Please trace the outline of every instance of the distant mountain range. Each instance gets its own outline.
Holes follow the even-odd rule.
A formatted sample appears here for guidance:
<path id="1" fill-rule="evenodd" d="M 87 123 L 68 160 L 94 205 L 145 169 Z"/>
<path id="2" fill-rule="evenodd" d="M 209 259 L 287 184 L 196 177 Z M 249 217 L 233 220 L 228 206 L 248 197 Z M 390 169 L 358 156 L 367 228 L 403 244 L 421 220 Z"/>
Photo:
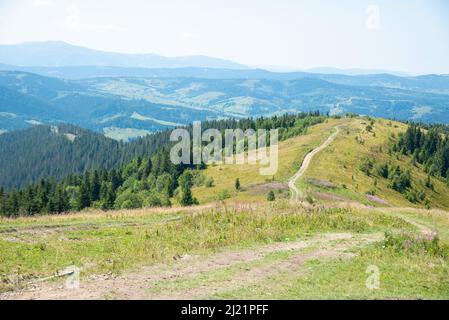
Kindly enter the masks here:
<path id="1" fill-rule="evenodd" d="M 164 129 L 190 123 L 195 120 L 206 120 L 230 117 L 267 116 L 277 114 L 317 110 L 334 114 L 342 114 L 347 112 L 405 120 L 449 123 L 449 78 L 444 76 L 425 76 L 413 78 L 404 78 L 388 75 L 361 76 L 355 77 L 331 75 L 298 75 L 289 79 L 293 75 L 269 73 L 265 71 L 254 70 L 247 72 L 265 77 L 258 79 L 231 79 L 180 77 L 102 77 L 72 80 L 54 78 L 18 71 L 0 71 L 0 130 L 9 131 L 31 126 L 35 124 L 64 122 L 101 132 L 110 137 L 125 140 Z M 224 70 L 215 70 L 217 74 L 231 72 Z M 168 73 L 181 71 L 164 71 Z"/>
<path id="2" fill-rule="evenodd" d="M 142 73 L 149 71 L 141 70 L 131 70 L 138 68 L 162 69 L 171 68 L 207 68 L 243 70 L 248 69 L 261 69 L 284 73 L 295 73 L 299 72 L 306 73 L 333 74 L 353 76 L 379 74 L 390 74 L 398 76 L 409 76 L 405 73 L 379 69 L 342 69 L 330 67 L 313 68 L 301 70 L 297 68 L 268 66 L 260 67 L 250 67 L 228 60 L 199 55 L 179 57 L 166 57 L 152 53 L 148 54 L 130 54 L 107 52 L 73 45 L 60 41 L 50 41 L 48 42 L 31 42 L 9 45 L 0 45 L 0 64 L 24 67 L 41 67 L 21 71 L 28 71 L 51 76 L 74 77 L 86 77 L 103 75 L 110 76 L 116 75 L 127 76 L 132 76 L 132 72 Z M 73 73 L 75 67 L 79 69 L 82 65 L 81 74 Z M 126 68 L 129 70 L 122 70 L 110 67 L 119 67 Z M 85 67 L 97 67 L 91 69 Z"/>
<path id="3" fill-rule="evenodd" d="M 167 57 L 155 54 L 129 54 L 105 52 L 72 45 L 64 42 L 55 41 L 53 42 L 33 42 L 11 45 L 0 45 L 0 63 L 11 65 L 24 66 L 56 67 L 67 66 L 102 66 L 125 67 L 160 68 L 204 67 L 209 68 L 218 68 L 243 69 L 248 67 L 231 61 L 203 56 Z"/>
<path id="4" fill-rule="evenodd" d="M 232 117 L 267 116 L 278 114 L 317 110 L 334 114 L 355 113 L 404 120 L 449 123 L 449 75 L 402 76 L 387 74 L 373 74 L 352 76 L 333 73 L 285 72 L 272 72 L 261 69 L 249 69 L 232 62 L 203 57 L 167 58 L 155 55 L 127 55 L 102 52 L 73 46 L 59 42 L 46 42 L 0 47 L 0 87 L 0 134 L 6 132 L 41 124 L 69 123 L 100 132 L 114 139 L 125 140 L 192 122 Z"/>

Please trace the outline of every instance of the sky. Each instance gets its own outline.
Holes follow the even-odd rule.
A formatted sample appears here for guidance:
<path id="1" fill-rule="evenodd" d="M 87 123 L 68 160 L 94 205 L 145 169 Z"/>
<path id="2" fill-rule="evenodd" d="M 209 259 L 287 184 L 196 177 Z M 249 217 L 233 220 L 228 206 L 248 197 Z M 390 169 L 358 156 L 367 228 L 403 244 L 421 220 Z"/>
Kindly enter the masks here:
<path id="1" fill-rule="evenodd" d="M 377 69 L 407 72 L 411 74 L 438 73 L 449 73 L 449 1 L 441 0 L 205 0 L 0 0 L 0 44 L 10 44 L 31 41 L 62 41 L 99 50 L 128 53 L 153 53 L 169 56 L 204 55 L 232 60 L 250 66 L 274 66 L 304 69 L 323 67 Z"/>

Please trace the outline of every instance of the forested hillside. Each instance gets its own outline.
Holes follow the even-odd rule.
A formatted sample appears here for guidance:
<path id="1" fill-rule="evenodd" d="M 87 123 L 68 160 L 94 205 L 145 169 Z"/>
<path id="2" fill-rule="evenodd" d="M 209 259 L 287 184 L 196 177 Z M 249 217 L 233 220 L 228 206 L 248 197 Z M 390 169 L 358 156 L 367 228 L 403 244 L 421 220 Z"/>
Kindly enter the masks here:
<path id="1" fill-rule="evenodd" d="M 447 180 L 449 186 L 449 140 L 447 134 L 448 130 L 448 126 L 430 126 L 428 130 L 425 131 L 422 127 L 412 124 L 402 136 L 395 146 L 395 151 L 399 151 L 404 154 L 412 156 L 412 161 L 423 165 L 426 172 L 431 176 L 437 176 Z"/>
<path id="2" fill-rule="evenodd" d="M 173 196 L 180 205 L 191 205 L 197 202 L 191 191 L 191 187 L 206 184 L 205 179 L 197 172 L 185 169 L 200 169 L 206 166 L 173 165 L 169 158 L 170 151 L 169 132 L 159 133 L 127 144 L 114 141 L 75 127 L 65 125 L 59 127 L 56 133 L 54 128 L 43 126 L 28 131 L 26 135 L 20 136 L 20 132 L 4 136 L 11 154 L 3 159 L 16 174 L 16 178 L 20 179 L 30 171 L 39 182 L 8 192 L 3 187 L 0 191 L 0 212 L 7 216 L 30 215 L 41 213 L 59 213 L 72 210 L 78 211 L 88 207 L 100 208 L 106 210 L 112 209 L 163 206 L 170 206 Z M 294 136 L 306 133 L 308 127 L 323 121 L 327 118 L 316 112 L 269 118 L 213 121 L 205 123 L 201 129 L 215 128 L 222 131 L 229 128 L 254 129 L 269 129 L 280 128 L 279 135 L 280 141 Z M 34 150 L 37 154 L 32 152 L 28 155 L 26 147 Z M 12 161 L 17 157 L 24 157 L 18 162 Z M 29 144 L 20 139 L 26 139 L 30 139 Z M 2 175 L 9 177 L 5 170 Z M 19 149 L 14 154 L 14 147 Z M 130 158 L 134 160 L 126 162 Z"/>
<path id="3" fill-rule="evenodd" d="M 150 155 L 159 148 L 167 144 L 169 135 L 166 131 L 127 143 L 120 142 L 107 138 L 100 134 L 71 125 L 62 124 L 57 126 L 50 126 L 42 125 L 23 130 L 6 133 L 0 136 L 0 186 L 8 189 L 39 181 L 41 179 L 51 177 L 58 179 L 65 178 L 69 173 L 78 174 L 96 169 L 111 169 L 129 161 L 138 156 L 146 156 Z"/>

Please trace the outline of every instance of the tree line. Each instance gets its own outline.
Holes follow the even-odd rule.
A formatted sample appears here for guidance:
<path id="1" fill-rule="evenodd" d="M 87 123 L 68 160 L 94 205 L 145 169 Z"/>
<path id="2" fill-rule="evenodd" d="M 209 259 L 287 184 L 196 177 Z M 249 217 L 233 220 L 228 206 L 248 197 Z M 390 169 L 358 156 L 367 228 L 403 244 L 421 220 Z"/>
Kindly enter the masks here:
<path id="1" fill-rule="evenodd" d="M 431 176 L 439 177 L 445 179 L 449 184 L 449 141 L 447 135 L 447 131 L 441 126 L 428 126 L 427 130 L 416 124 L 410 124 L 405 133 L 399 136 L 399 140 L 393 147 L 393 151 L 412 156 L 412 161 L 423 165 L 425 171 Z"/>
<path id="2" fill-rule="evenodd" d="M 198 203 L 191 190 L 194 186 L 204 182 L 198 176 L 198 170 L 204 169 L 207 165 L 174 165 L 170 160 L 170 150 L 169 131 L 140 139 L 127 145 L 128 150 L 132 150 L 128 156 L 139 154 L 125 164 L 118 164 L 110 169 L 100 169 L 86 170 L 80 174 L 76 170 L 66 175 L 61 179 L 50 175 L 35 183 L 31 183 L 21 188 L 14 188 L 10 191 L 0 186 L 0 215 L 11 217 L 41 214 L 57 214 L 72 211 L 80 211 L 87 208 L 94 208 L 104 210 L 171 206 L 171 199 L 176 198 L 181 205 L 188 206 Z M 268 118 L 212 121 L 203 124 L 203 129 L 216 128 L 224 132 L 225 129 L 265 129 L 280 128 L 280 139 L 284 140 L 292 136 L 305 133 L 309 126 L 323 121 L 327 118 L 316 112 L 291 115 L 285 115 Z M 101 152 L 114 152 L 106 148 Z M 95 148 L 95 143 L 89 146 Z M 140 153 L 147 154 L 141 157 Z"/>

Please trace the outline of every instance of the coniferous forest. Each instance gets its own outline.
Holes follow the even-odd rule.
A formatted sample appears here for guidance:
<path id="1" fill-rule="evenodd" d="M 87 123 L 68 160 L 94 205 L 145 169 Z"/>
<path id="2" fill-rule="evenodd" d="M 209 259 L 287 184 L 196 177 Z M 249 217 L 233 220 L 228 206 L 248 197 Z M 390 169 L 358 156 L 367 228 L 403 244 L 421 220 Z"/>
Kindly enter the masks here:
<path id="1" fill-rule="evenodd" d="M 401 135 L 398 142 L 394 147 L 394 151 L 400 152 L 403 154 L 411 155 L 414 162 L 418 163 L 423 165 L 426 172 L 431 176 L 435 176 L 447 179 L 449 178 L 449 141 L 447 137 L 447 127 L 439 125 L 435 126 L 428 126 L 427 129 L 415 124 L 411 124 L 403 135 Z"/>
<path id="2" fill-rule="evenodd" d="M 205 168 L 204 164 L 200 166 L 186 165 L 173 165 L 169 158 L 171 144 L 169 140 L 170 131 L 165 131 L 127 143 L 117 142 L 79 128 L 67 125 L 59 125 L 56 132 L 54 127 L 40 126 L 27 131 L 14 133 L 14 135 L 22 134 L 24 140 L 31 139 L 22 146 L 9 142 L 19 138 L 6 135 L 0 139 L 0 144 L 8 145 L 9 154 L 3 155 L 1 161 L 6 164 L 3 169 L 5 175 L 8 169 L 18 173 L 30 171 L 30 176 L 16 175 L 18 181 L 10 180 L 0 188 L 0 214 L 8 216 L 16 216 L 42 214 L 55 214 L 92 208 L 104 210 L 170 206 L 172 197 L 177 197 L 180 204 L 187 206 L 197 203 L 191 192 L 192 187 L 204 182 L 197 170 L 188 170 Z M 268 129 L 280 128 L 279 137 L 281 141 L 300 134 L 304 134 L 309 126 L 322 122 L 327 118 L 318 112 L 277 116 L 269 118 L 210 121 L 202 124 L 202 129 L 215 128 L 224 133 L 225 129 Z M 26 147 L 41 151 L 38 155 L 26 152 Z M 10 186 L 21 185 L 26 181 L 40 179 L 15 189 Z M 20 157 L 20 162 L 11 160 Z M 187 127 L 191 132 L 193 127 Z"/>

